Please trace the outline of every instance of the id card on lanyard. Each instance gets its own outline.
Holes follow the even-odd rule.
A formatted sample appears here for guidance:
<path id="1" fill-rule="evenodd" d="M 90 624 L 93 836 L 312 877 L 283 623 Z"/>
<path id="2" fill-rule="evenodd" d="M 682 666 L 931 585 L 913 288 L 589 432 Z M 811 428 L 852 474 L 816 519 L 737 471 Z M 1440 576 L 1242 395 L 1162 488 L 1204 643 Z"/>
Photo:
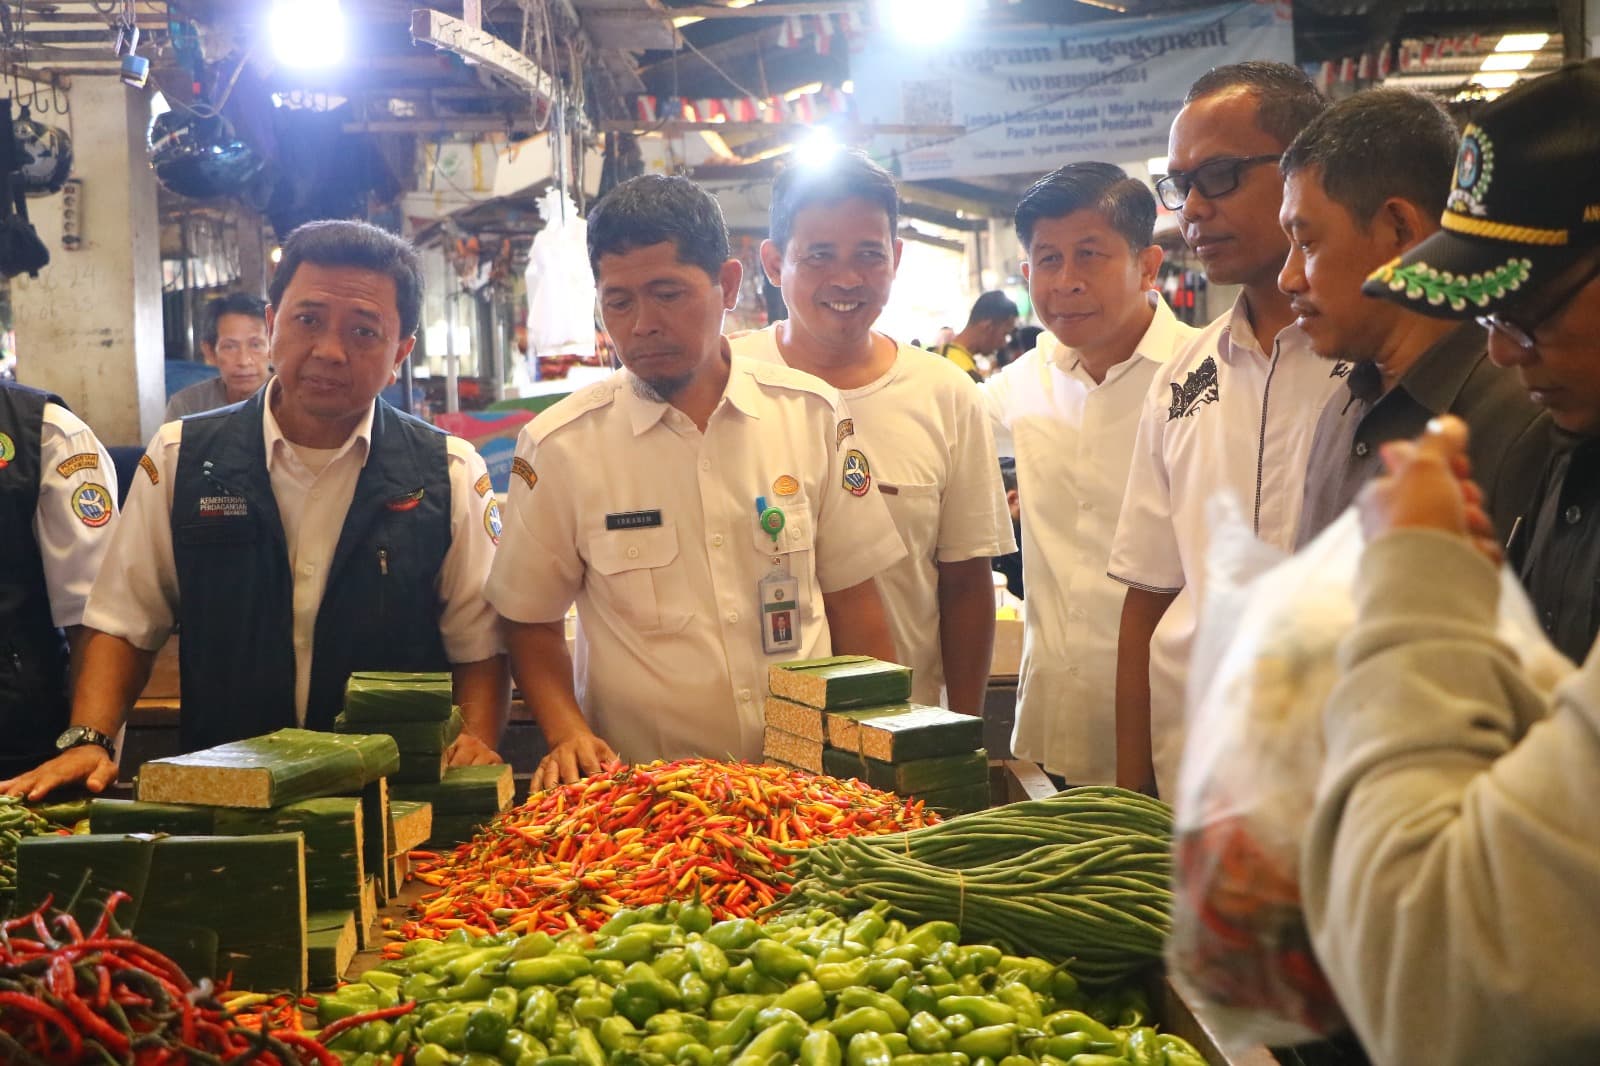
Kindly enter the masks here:
<path id="1" fill-rule="evenodd" d="M 785 524 L 785 517 L 781 509 L 768 506 L 765 496 L 756 499 L 760 527 L 772 540 L 774 552 L 771 571 L 758 582 L 758 601 L 764 653 L 772 654 L 798 651 L 801 646 L 801 617 L 799 600 L 799 582 L 789 571 L 787 558 L 777 553 L 777 544 Z"/>

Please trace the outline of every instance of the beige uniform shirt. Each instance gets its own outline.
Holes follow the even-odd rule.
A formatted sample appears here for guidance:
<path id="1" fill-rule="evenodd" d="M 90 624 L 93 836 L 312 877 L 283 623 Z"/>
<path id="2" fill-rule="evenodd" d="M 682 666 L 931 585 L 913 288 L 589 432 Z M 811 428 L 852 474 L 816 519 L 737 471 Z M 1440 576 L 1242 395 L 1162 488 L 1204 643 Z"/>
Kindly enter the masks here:
<path id="1" fill-rule="evenodd" d="M 118 483 L 108 452 L 85 423 L 61 405 L 47 403 L 44 408 L 40 444 L 40 485 L 33 526 L 42 561 L 54 625 L 64 628 L 81 624 L 91 588 L 110 543 L 116 523 Z"/>
<path id="2" fill-rule="evenodd" d="M 913 700 L 941 706 L 944 702 L 937 564 L 1008 554 L 1016 549 L 993 437 L 977 386 L 950 361 L 907 345 L 899 345 L 896 360 L 887 373 L 867 386 L 842 392 L 873 459 L 875 480 L 909 556 L 879 576 L 878 583 L 901 662 L 913 668 Z M 783 364 L 772 327 L 729 338 L 734 354 Z"/>
<path id="3" fill-rule="evenodd" d="M 489 597 L 502 616 L 520 623 L 557 622 L 577 603 L 576 694 L 591 728 L 629 761 L 695 756 L 761 758 L 768 667 L 772 663 L 831 654 L 832 646 L 822 595 L 858 585 L 898 562 L 906 554 L 873 481 L 875 476 L 837 392 L 820 380 L 784 367 L 733 358 L 726 392 L 702 432 L 677 408 L 639 397 L 626 370 L 565 399 L 521 430 L 514 460 L 504 536 L 489 584 Z M 799 649 L 769 655 L 764 651 L 758 583 L 781 565 L 798 581 Z M 785 524 L 776 541 L 758 525 L 757 497 L 784 511 Z"/>
<path id="4" fill-rule="evenodd" d="M 1099 384 L 1084 368 L 1077 353 L 1046 332 L 1037 347 L 991 377 L 982 388 L 1004 453 L 1015 455 L 1023 536 L 1023 562 L 1027 596 L 1017 713 L 1011 745 L 1016 756 L 1038 762 L 1075 785 L 1115 782 L 1115 687 L 1118 633 L 1125 588 L 1106 575 L 1142 411 L 1150 383 L 1199 333 L 1178 320 L 1157 293 L 1150 293 L 1156 312 L 1130 358 L 1110 368 Z"/>
<path id="5" fill-rule="evenodd" d="M 372 410 L 341 447 L 329 450 L 302 448 L 285 439 L 268 403 L 263 424 L 270 483 L 281 516 L 293 575 L 293 639 L 295 651 L 297 719 L 303 723 L 309 689 L 315 624 L 333 556 L 370 444 Z M 180 453 L 183 423 L 164 424 L 141 461 L 111 548 L 90 598 L 84 622 L 149 651 L 157 650 L 173 630 L 178 606 L 178 585 L 171 534 L 172 491 Z M 466 441 L 452 436 L 447 441 L 451 499 L 451 544 L 435 584 L 441 603 L 440 631 L 446 654 L 452 663 L 477 662 L 503 652 L 494 613 L 482 592 L 494 553 L 500 519 L 483 460 Z"/>

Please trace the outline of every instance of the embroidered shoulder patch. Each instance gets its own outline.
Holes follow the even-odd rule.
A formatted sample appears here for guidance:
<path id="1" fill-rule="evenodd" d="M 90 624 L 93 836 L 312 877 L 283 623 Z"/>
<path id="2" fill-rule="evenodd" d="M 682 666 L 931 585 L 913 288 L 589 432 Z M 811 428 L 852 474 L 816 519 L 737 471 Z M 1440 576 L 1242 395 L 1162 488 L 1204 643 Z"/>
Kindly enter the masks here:
<path id="1" fill-rule="evenodd" d="M 842 481 L 843 487 L 853 495 L 859 497 L 866 495 L 871 486 L 871 474 L 868 460 L 860 450 L 850 449 L 844 459 Z"/>
<path id="2" fill-rule="evenodd" d="M 0 432 L 0 470 L 8 466 L 15 457 L 16 451 L 13 439 L 7 434 Z"/>
<path id="3" fill-rule="evenodd" d="M 138 465 L 148 477 L 152 485 L 159 484 L 160 476 L 154 462 L 147 453 L 140 460 Z"/>
<path id="4" fill-rule="evenodd" d="M 841 446 L 843 441 L 854 434 L 853 418 L 847 418 L 842 420 L 837 424 L 836 433 L 836 449 Z"/>
<path id="5" fill-rule="evenodd" d="M 99 465 L 99 455 L 93 452 L 73 455 L 56 466 L 59 475 L 64 478 L 85 470 L 97 469 Z"/>
<path id="6" fill-rule="evenodd" d="M 474 484 L 474 489 L 480 497 L 487 495 L 491 488 L 492 484 L 489 473 L 484 473 Z"/>
<path id="7" fill-rule="evenodd" d="M 1217 402 L 1219 398 L 1218 371 L 1214 358 L 1208 356 L 1199 367 L 1189 373 L 1181 386 L 1171 382 L 1172 398 L 1168 414 L 1169 421 L 1190 417 L 1202 406 Z"/>
<path id="8" fill-rule="evenodd" d="M 104 486 L 93 483 L 87 483 L 80 486 L 74 493 L 72 499 L 72 507 L 75 514 L 83 525 L 93 528 L 104 526 L 111 520 L 114 509 L 110 494 Z"/>
<path id="9" fill-rule="evenodd" d="M 484 526 L 491 540 L 495 545 L 499 543 L 503 528 L 501 514 L 498 501 L 494 499 L 490 499 L 486 507 L 484 518 Z"/>
<path id="10" fill-rule="evenodd" d="M 511 474 L 521 479 L 528 489 L 532 489 L 537 481 L 537 474 L 526 460 L 519 456 L 513 458 L 511 466 Z"/>

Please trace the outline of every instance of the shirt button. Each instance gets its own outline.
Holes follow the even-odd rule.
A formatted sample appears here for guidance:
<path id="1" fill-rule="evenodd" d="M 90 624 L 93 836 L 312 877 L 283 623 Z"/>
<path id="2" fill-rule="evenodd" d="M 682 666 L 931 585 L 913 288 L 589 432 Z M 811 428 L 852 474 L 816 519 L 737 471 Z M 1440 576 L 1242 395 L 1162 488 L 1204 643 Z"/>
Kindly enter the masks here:
<path id="1" fill-rule="evenodd" d="M 1086 512 L 1093 511 L 1093 503 L 1086 500 L 1080 503 L 1080 509 Z"/>
<path id="2" fill-rule="evenodd" d="M 636 547 L 628 547 L 626 554 L 628 558 L 633 559 L 637 558 L 639 554 L 639 549 Z"/>
<path id="3" fill-rule="evenodd" d="M 1366 442 L 1357 442 L 1354 447 L 1354 452 L 1357 457 L 1366 457 L 1369 453 L 1370 449 Z"/>
<path id="4" fill-rule="evenodd" d="M 1570 525 L 1578 524 L 1582 517 L 1582 511 L 1580 507 L 1574 504 L 1568 507 L 1564 513 L 1565 521 Z"/>
<path id="5" fill-rule="evenodd" d="M 743 702 L 749 702 L 752 698 L 751 690 L 747 689 L 741 689 L 739 693 L 738 698 Z"/>
<path id="6" fill-rule="evenodd" d="M 727 622 L 731 624 L 739 622 L 739 613 L 735 611 L 731 611 L 727 613 L 726 618 Z"/>
<path id="7" fill-rule="evenodd" d="M 301 574 L 305 576 L 310 576 L 314 574 L 316 569 L 315 564 L 307 563 L 301 566 L 300 569 Z"/>
<path id="8" fill-rule="evenodd" d="M 724 539 L 721 534 L 716 534 L 711 537 L 711 546 L 718 547 L 722 546 Z"/>
<path id="9" fill-rule="evenodd" d="M 709 471 L 711 467 L 711 462 L 707 459 L 701 459 L 699 466 L 702 471 Z"/>

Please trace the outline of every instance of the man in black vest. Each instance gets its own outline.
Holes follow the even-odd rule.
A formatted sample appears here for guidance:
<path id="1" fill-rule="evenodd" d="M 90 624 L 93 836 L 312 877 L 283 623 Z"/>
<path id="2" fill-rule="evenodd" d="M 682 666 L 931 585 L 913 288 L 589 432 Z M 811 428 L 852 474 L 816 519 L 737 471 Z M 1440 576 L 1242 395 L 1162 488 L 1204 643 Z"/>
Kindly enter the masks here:
<path id="1" fill-rule="evenodd" d="M 290 726 L 330 729 L 352 670 L 454 670 L 455 696 L 468 725 L 450 755 L 454 765 L 499 760 L 494 751 L 507 708 L 508 676 L 494 613 L 483 598 L 483 585 L 499 534 L 500 516 L 483 461 L 470 446 L 396 410 L 377 397 L 412 350 L 421 309 L 421 273 L 410 245 L 362 222 L 309 223 L 290 235 L 269 291 L 268 322 L 275 379 L 245 402 L 163 426 L 141 462 L 121 526 L 84 614 L 91 631 L 73 705 L 73 724 L 113 734 L 145 683 L 156 649 L 180 623 L 181 747 L 193 750 Z M 115 778 L 116 768 L 102 748 L 86 743 L 0 787 L 34 796 L 77 781 L 98 792 Z"/>
<path id="2" fill-rule="evenodd" d="M 56 741 L 69 722 L 69 644 L 76 651 L 83 639 L 82 618 L 93 580 L 110 541 L 118 486 L 109 456 L 93 432 L 53 395 L 20 386 L 0 384 L 0 544 L 4 544 L 0 576 L 0 779 L 24 771 L 54 754 Z"/>

